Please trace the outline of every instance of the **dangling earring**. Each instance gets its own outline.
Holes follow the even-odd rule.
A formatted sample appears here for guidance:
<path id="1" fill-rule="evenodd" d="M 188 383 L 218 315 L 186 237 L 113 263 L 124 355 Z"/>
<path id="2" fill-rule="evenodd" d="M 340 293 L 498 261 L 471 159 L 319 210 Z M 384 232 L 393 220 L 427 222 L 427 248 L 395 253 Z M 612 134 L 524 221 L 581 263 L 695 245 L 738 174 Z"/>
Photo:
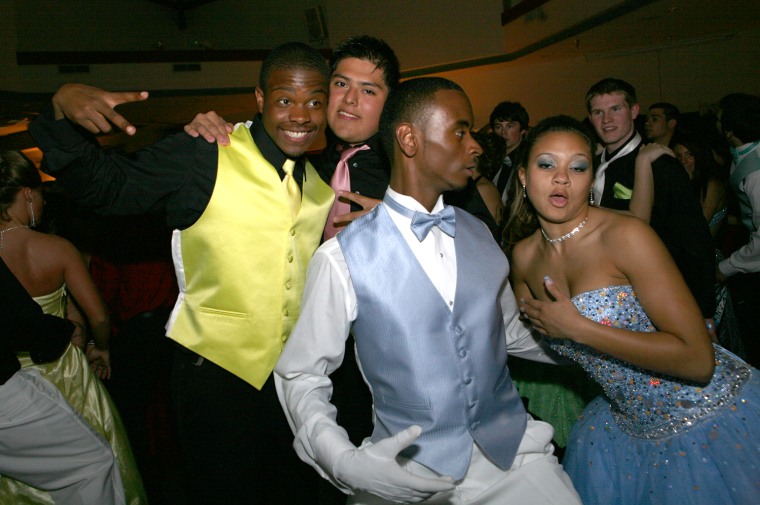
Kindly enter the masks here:
<path id="1" fill-rule="evenodd" d="M 590 193 L 589 200 L 589 204 L 593 206 L 594 204 L 594 197 L 593 190 L 591 190 Z"/>
<path id="2" fill-rule="evenodd" d="M 30 229 L 35 227 L 37 223 L 36 222 L 33 205 L 33 201 L 29 199 L 28 204 L 31 216 L 29 225 Z"/>
<path id="3" fill-rule="evenodd" d="M 523 185 L 522 188 L 522 196 L 524 199 L 527 198 L 526 189 L 526 185 Z"/>

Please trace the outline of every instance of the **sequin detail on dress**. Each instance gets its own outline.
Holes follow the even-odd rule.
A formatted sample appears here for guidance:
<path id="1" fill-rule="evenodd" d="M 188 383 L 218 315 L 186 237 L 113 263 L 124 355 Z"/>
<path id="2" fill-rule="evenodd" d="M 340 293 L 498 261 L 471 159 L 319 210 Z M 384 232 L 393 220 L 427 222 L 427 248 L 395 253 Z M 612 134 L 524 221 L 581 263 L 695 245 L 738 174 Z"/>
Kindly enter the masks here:
<path id="1" fill-rule="evenodd" d="M 760 484 L 760 373 L 721 347 L 715 346 L 716 366 L 714 375 L 708 385 L 696 384 L 649 372 L 574 342 L 555 340 L 550 343 L 559 353 L 578 362 L 605 392 L 586 407 L 571 432 L 563 465 L 585 504 L 635 505 L 739 503 L 756 503 Z M 583 315 L 597 322 L 614 327 L 639 331 L 654 331 L 653 327 L 630 286 L 614 286 L 576 295 L 572 300 Z"/>
<path id="2" fill-rule="evenodd" d="M 719 347 L 715 349 L 716 364 L 713 378 L 708 385 L 699 385 L 661 375 L 657 375 L 599 352 L 587 346 L 568 340 L 552 341 L 551 346 L 559 353 L 579 363 L 594 380 L 601 385 L 613 406 L 612 413 L 621 429 L 632 436 L 654 439 L 664 438 L 709 419 L 717 410 L 731 406 L 736 400 L 749 378 L 751 368 Z M 576 295 L 572 300 L 583 316 L 605 325 L 637 331 L 655 331 L 654 327 L 638 301 L 631 287 L 626 285 L 604 288 Z"/>

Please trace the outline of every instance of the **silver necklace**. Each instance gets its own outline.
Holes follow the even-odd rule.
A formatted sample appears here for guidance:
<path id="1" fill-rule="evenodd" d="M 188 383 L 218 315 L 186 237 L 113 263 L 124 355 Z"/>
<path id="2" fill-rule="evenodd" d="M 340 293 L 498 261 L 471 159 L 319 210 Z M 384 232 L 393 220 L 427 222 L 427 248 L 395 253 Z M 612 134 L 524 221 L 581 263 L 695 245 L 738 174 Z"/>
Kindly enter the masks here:
<path id="1" fill-rule="evenodd" d="M 562 236 L 552 239 L 548 237 L 542 227 L 540 230 L 545 240 L 550 244 L 554 244 L 565 241 L 578 233 L 584 226 L 588 220 L 588 215 L 583 221 L 568 233 Z"/>
<path id="2" fill-rule="evenodd" d="M 0 230 L 0 250 L 2 250 L 2 246 L 5 233 L 12 230 L 25 227 L 25 228 L 29 228 L 29 226 L 27 225 L 17 225 L 4 229 Z"/>

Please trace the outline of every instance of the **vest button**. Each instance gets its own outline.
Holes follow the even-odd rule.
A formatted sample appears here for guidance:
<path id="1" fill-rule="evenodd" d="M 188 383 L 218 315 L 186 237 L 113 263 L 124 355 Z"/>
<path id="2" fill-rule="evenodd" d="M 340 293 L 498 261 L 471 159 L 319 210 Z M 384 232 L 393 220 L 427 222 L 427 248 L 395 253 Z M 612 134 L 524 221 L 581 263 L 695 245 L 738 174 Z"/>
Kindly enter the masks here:
<path id="1" fill-rule="evenodd" d="M 460 326 L 458 325 L 454 327 L 454 331 L 458 334 L 462 334 L 463 332 L 463 328 Z"/>
<path id="2" fill-rule="evenodd" d="M 467 350 L 465 349 L 461 349 L 459 352 L 459 356 L 463 358 L 467 356 Z"/>
<path id="3" fill-rule="evenodd" d="M 289 255 L 287 258 L 288 263 L 292 263 L 294 258 L 293 255 Z"/>
<path id="4" fill-rule="evenodd" d="M 283 310 L 282 315 L 286 317 L 288 316 L 288 310 L 287 308 Z"/>
<path id="5" fill-rule="evenodd" d="M 472 383 L 472 379 L 471 377 L 467 377 L 464 381 L 465 386 L 466 385 L 470 385 Z"/>
<path id="6" fill-rule="evenodd" d="M 292 283 L 289 281 L 285 283 L 285 288 L 288 290 L 290 290 L 292 286 Z"/>
<path id="7" fill-rule="evenodd" d="M 290 230 L 290 235 L 293 236 L 294 236 L 296 232 L 295 228 L 294 228 Z"/>

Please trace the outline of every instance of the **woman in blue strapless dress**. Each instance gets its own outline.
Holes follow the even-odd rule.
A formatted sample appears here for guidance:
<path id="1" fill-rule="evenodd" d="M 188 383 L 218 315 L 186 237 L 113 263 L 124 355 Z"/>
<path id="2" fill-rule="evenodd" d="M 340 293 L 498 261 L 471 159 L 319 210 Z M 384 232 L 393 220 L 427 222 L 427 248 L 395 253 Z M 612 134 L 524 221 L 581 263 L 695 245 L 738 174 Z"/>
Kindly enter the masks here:
<path id="1" fill-rule="evenodd" d="M 555 117 L 543 121 L 529 133 L 527 154 L 518 173 L 525 197 L 514 205 L 509 237 L 517 242 L 513 251 L 512 284 L 523 313 L 557 353 L 578 363 L 602 388 L 604 393 L 588 405 L 571 432 L 563 464 L 585 504 L 756 504 L 760 485 L 760 379 L 759 372 L 719 346 L 712 344 L 698 308 L 666 249 L 651 228 L 638 219 L 588 205 L 593 176 L 591 138 L 580 123 L 570 117 Z M 654 148 L 640 151 L 641 173 L 661 152 Z M 637 191 L 651 191 L 651 182 L 637 173 Z"/>

